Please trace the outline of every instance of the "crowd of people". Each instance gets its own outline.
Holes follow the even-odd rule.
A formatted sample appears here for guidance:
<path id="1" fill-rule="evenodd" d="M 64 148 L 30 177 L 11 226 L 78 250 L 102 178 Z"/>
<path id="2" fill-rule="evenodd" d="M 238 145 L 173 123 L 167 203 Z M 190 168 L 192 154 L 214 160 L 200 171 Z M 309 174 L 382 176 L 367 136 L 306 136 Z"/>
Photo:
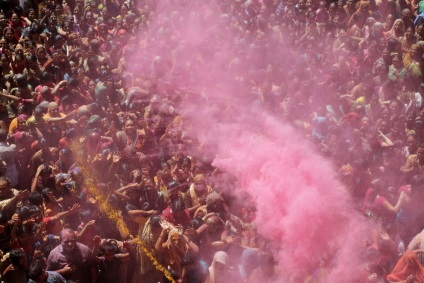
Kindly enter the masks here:
<path id="1" fill-rule="evenodd" d="M 181 109 L 186 105 L 199 112 L 207 105 L 230 109 L 237 105 L 221 105 L 205 96 L 205 90 L 222 84 L 243 95 L 243 100 L 298 128 L 323 156 L 331 160 L 356 209 L 373 228 L 364 240 L 363 263 L 353 282 L 424 282 L 424 174 L 424 113 L 422 99 L 424 92 L 424 2 L 404 0 L 377 1 L 255 0 L 139 0 L 22 0 L 1 1 L 0 26 L 4 33 L 0 41 L 0 210 L 0 282 L 114 282 L 187 282 L 191 283 L 250 282 L 321 282 L 336 260 L 330 252 L 316 259 L 316 266 L 291 274 L 284 274 L 284 263 L 275 261 L 271 240 L 257 232 L 254 201 L 235 190 L 238 184 L 235 177 L 213 166 L 201 136 Z"/>

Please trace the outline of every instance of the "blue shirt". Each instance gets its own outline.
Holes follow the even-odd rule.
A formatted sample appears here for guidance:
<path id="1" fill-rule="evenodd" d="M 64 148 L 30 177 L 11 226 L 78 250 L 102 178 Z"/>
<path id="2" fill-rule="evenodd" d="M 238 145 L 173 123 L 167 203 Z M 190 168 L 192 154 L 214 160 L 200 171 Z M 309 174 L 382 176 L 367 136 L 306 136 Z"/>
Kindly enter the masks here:
<path id="1" fill-rule="evenodd" d="M 58 273 L 54 271 L 46 271 L 48 275 L 48 276 L 45 282 L 50 283 L 66 283 L 66 280 Z M 28 283 L 36 283 L 36 281 L 29 279 Z"/>

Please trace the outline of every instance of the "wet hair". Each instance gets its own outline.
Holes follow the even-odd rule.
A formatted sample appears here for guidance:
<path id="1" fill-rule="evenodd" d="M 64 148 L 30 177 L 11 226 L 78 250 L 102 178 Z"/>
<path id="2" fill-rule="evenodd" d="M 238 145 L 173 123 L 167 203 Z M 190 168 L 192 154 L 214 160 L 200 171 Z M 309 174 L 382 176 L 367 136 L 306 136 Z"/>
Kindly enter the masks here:
<path id="1" fill-rule="evenodd" d="M 157 228 L 161 227 L 160 225 L 161 217 L 157 215 L 154 215 L 150 217 L 150 224 L 152 227 L 156 227 Z"/>
<path id="2" fill-rule="evenodd" d="M 53 81 L 53 75 L 50 73 L 45 71 L 44 73 L 43 71 L 41 78 L 41 82 L 44 83 L 49 81 Z"/>
<path id="3" fill-rule="evenodd" d="M 170 181 L 167 185 L 168 190 L 175 189 L 179 186 L 179 182 L 178 182 L 174 180 L 172 181 Z"/>
<path id="4" fill-rule="evenodd" d="M 49 144 L 47 140 L 48 139 L 46 139 L 43 137 L 42 137 L 38 140 L 38 144 L 40 148 L 44 146 L 49 146 Z"/>
<path id="5" fill-rule="evenodd" d="M 173 212 L 179 212 L 184 211 L 185 207 L 183 199 L 181 197 L 177 197 L 179 198 L 174 199 L 171 204 L 171 208 Z"/>
<path id="6" fill-rule="evenodd" d="M 47 187 L 42 189 L 42 193 L 41 194 L 43 198 L 46 203 L 50 203 L 51 202 L 49 197 L 48 195 L 51 191 L 52 193 L 52 189 L 51 189 Z"/>
<path id="7" fill-rule="evenodd" d="M 48 175 L 52 174 L 52 169 L 48 164 L 44 164 L 43 167 L 43 168 L 40 173 L 40 175 Z"/>
<path id="8" fill-rule="evenodd" d="M 106 242 L 102 245 L 101 250 L 103 254 L 112 252 L 112 253 L 116 254 L 114 253 L 118 252 L 117 250 L 117 246 L 116 246 L 110 242 Z"/>
<path id="9" fill-rule="evenodd" d="M 22 249 L 14 249 L 10 251 L 9 255 L 9 259 L 12 264 L 16 266 L 20 264 L 20 262 L 25 255 Z"/>
<path id="10" fill-rule="evenodd" d="M 35 280 L 39 278 L 42 275 L 46 268 L 46 265 L 44 261 L 40 260 L 32 263 L 29 269 L 28 275 L 29 277 L 29 279 Z"/>
<path id="11" fill-rule="evenodd" d="M 190 220 L 188 226 L 187 224 L 187 228 L 191 228 L 191 227 L 195 229 L 197 229 L 204 223 L 202 219 L 198 218 L 193 218 L 195 219 Z"/>
<path id="12" fill-rule="evenodd" d="M 42 195 L 38 192 L 31 192 L 28 197 L 28 200 L 30 204 L 38 206 L 42 204 L 43 203 L 43 199 Z"/>

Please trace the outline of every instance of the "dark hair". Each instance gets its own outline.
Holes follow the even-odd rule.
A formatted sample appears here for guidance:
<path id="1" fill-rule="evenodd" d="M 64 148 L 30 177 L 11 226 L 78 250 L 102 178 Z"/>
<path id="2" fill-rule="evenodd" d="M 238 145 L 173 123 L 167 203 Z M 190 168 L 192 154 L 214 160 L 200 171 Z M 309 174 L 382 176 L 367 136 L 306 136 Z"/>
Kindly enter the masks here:
<path id="1" fill-rule="evenodd" d="M 197 229 L 204 223 L 202 219 L 198 218 L 192 218 L 194 219 L 190 220 L 188 226 L 187 224 L 187 228 L 191 227 L 195 229 Z"/>
<path id="2" fill-rule="evenodd" d="M 40 175 L 48 175 L 52 174 L 52 169 L 49 165 L 45 163 L 44 165 L 43 163 L 43 168 L 40 173 Z"/>
<path id="3" fill-rule="evenodd" d="M 110 242 L 106 241 L 108 242 L 106 242 L 102 245 L 101 250 L 103 254 L 111 252 L 115 254 L 117 251 L 117 246 L 116 246 Z"/>
<path id="4" fill-rule="evenodd" d="M 7 214 L 3 211 L 0 211 L 0 225 L 6 225 L 8 222 L 9 218 Z"/>
<path id="5" fill-rule="evenodd" d="M 34 116 L 42 116 L 44 114 L 44 110 L 43 107 L 42 107 L 39 105 L 37 105 L 34 110 Z"/>
<path id="6" fill-rule="evenodd" d="M 20 249 L 14 249 L 10 251 L 9 255 L 9 259 L 13 266 L 14 265 L 19 265 L 19 264 L 21 260 L 25 255 L 23 251 Z"/>
<path id="7" fill-rule="evenodd" d="M 63 148 L 58 152 L 61 153 L 63 155 L 68 156 L 68 157 L 72 155 L 72 150 L 68 148 Z"/>
<path id="8" fill-rule="evenodd" d="M 51 189 L 47 187 L 45 188 L 43 188 L 42 191 L 42 196 L 44 200 L 46 203 L 50 203 L 51 202 L 49 197 L 48 195 L 51 191 L 52 193 L 52 189 Z"/>
<path id="9" fill-rule="evenodd" d="M 42 195 L 38 192 L 31 192 L 28 197 L 28 201 L 32 204 L 38 206 L 42 204 L 43 203 L 43 199 Z"/>
<path id="10" fill-rule="evenodd" d="M 171 208 L 173 212 L 179 212 L 184 211 L 185 207 L 183 199 L 181 197 L 177 197 L 179 198 L 174 199 L 171 204 Z"/>
<path id="11" fill-rule="evenodd" d="M 41 259 L 40 261 L 36 261 L 32 263 L 29 269 L 28 275 L 30 279 L 35 280 L 39 278 L 45 270 L 46 269 L 46 265 Z"/>
<path id="12" fill-rule="evenodd" d="M 150 224 L 152 227 L 156 227 L 157 228 L 161 227 L 160 225 L 161 217 L 157 215 L 154 215 L 150 217 Z"/>

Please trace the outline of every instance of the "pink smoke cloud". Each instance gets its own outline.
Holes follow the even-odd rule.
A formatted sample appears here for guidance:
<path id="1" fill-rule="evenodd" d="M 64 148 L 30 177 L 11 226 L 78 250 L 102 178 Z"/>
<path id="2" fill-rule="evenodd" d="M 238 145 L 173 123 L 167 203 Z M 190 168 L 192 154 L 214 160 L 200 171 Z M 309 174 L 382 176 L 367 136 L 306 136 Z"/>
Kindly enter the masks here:
<path id="1" fill-rule="evenodd" d="M 361 282 L 352 274 L 360 274 L 354 269 L 360 266 L 363 242 L 368 226 L 353 208 L 349 194 L 336 177 L 336 172 L 329 161 L 319 155 L 312 143 L 290 125 L 283 122 L 277 115 L 269 114 L 261 104 L 260 99 L 250 92 L 248 88 L 239 87 L 238 83 L 245 86 L 249 72 L 254 72 L 263 67 L 254 62 L 261 62 L 261 53 L 255 53 L 251 44 L 246 44 L 244 50 L 250 58 L 249 62 L 243 62 L 233 46 L 239 33 L 231 31 L 228 27 L 227 16 L 221 14 L 215 1 L 192 1 L 191 10 L 177 2 L 157 1 L 157 9 L 149 31 L 151 40 L 150 46 L 137 52 L 139 57 L 146 56 L 152 60 L 157 56 L 162 56 L 173 65 L 162 80 L 170 79 L 179 87 L 191 87 L 197 91 L 197 96 L 190 94 L 184 97 L 181 107 L 177 108 L 190 126 L 192 135 L 200 141 L 202 152 L 213 159 L 213 165 L 237 177 L 240 190 L 252 196 L 257 208 L 256 221 L 260 233 L 273 240 L 279 264 L 286 275 L 293 278 L 297 274 L 306 274 L 316 268 L 320 258 L 327 253 L 332 253 L 333 261 L 324 282 Z M 275 47 L 275 53 L 292 54 L 291 50 L 279 45 Z M 272 46 L 271 38 L 265 36 L 262 42 L 268 43 Z M 290 71 L 282 68 L 281 77 Z M 163 27 L 164 23 L 170 30 L 169 35 Z M 277 67 L 273 72 L 281 72 Z"/>

